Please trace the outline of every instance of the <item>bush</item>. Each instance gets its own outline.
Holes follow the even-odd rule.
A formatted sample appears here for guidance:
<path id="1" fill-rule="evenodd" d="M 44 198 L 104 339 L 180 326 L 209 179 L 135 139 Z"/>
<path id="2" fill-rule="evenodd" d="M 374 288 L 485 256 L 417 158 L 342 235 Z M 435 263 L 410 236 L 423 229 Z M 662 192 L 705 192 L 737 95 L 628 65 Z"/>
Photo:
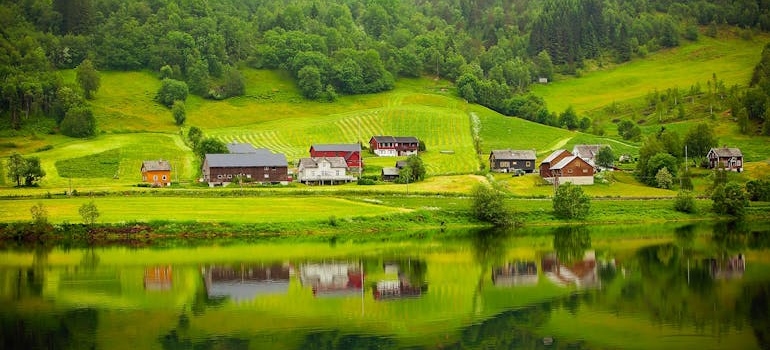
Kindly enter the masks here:
<path id="1" fill-rule="evenodd" d="M 357 181 L 357 184 L 360 185 L 373 185 L 377 182 L 374 180 L 369 178 L 363 177 L 359 177 Z"/>
<path id="2" fill-rule="evenodd" d="M 486 184 L 480 183 L 475 186 L 472 192 L 472 200 L 471 209 L 473 217 L 479 220 L 490 223 L 499 227 L 512 226 L 515 222 L 513 213 L 505 204 L 505 197 L 502 191 Z"/>
<path id="3" fill-rule="evenodd" d="M 725 214 L 738 217 L 742 216 L 745 212 L 745 207 L 748 206 L 748 199 L 746 194 L 740 185 L 734 182 L 729 182 L 724 185 L 718 185 L 714 190 L 711 197 L 713 201 L 712 210 L 718 214 Z"/>
<path id="4" fill-rule="evenodd" d="M 690 191 L 680 191 L 675 199 L 674 206 L 674 210 L 679 212 L 690 213 L 696 213 L 695 199 Z"/>
<path id="5" fill-rule="evenodd" d="M 185 82 L 167 78 L 162 80 L 162 85 L 156 95 L 155 100 L 169 108 L 173 105 L 174 101 L 185 101 L 189 91 L 188 86 Z"/>
<path id="6" fill-rule="evenodd" d="M 67 111 L 60 125 L 60 130 L 64 135 L 72 137 L 83 138 L 95 135 L 96 131 L 96 120 L 92 112 L 88 107 L 73 107 Z"/>
<path id="7" fill-rule="evenodd" d="M 590 210 L 590 198 L 586 195 L 584 193 L 581 187 L 570 183 L 566 183 L 559 186 L 553 199 L 553 207 L 556 217 L 564 219 L 581 219 L 586 217 Z"/>
<path id="8" fill-rule="evenodd" d="M 770 201 L 770 180 L 751 180 L 746 183 L 746 190 L 748 197 L 750 201 Z"/>

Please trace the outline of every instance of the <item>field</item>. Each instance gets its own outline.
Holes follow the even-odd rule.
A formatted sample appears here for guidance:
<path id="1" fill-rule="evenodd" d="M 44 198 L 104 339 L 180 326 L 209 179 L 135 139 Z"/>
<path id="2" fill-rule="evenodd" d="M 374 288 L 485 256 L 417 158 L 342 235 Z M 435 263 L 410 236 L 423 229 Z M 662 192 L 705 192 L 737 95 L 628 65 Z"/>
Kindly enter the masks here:
<path id="1" fill-rule="evenodd" d="M 98 136 L 83 140 L 37 132 L 35 128 L 3 137 L 0 143 L 0 156 L 7 156 L 14 152 L 39 157 L 46 175 L 37 188 L 13 188 L 9 181 L 0 182 L 0 197 L 59 196 L 65 192 L 142 194 L 150 189 L 134 187 L 141 180 L 139 171 L 142 160 L 163 159 L 171 161 L 175 186 L 164 190 L 162 198 L 187 197 L 202 193 L 205 198 L 218 195 L 233 196 L 240 190 L 247 196 L 258 196 L 267 191 L 278 196 L 290 194 L 297 204 L 285 204 L 314 218 L 324 218 L 336 210 L 332 205 L 315 214 L 298 207 L 310 204 L 297 199 L 306 194 L 321 194 L 324 198 L 381 194 L 386 196 L 408 194 L 467 194 L 476 183 L 485 181 L 489 152 L 494 149 L 534 149 L 539 160 L 557 149 L 570 149 L 577 144 L 610 144 L 616 154 L 637 154 L 640 143 L 621 140 L 609 124 L 605 137 L 541 125 L 513 117 L 508 117 L 458 98 L 450 82 L 426 78 L 398 80 L 394 90 L 378 94 L 340 97 L 335 103 L 307 101 L 300 96 L 294 83 L 286 73 L 242 68 L 247 83 L 245 96 L 214 102 L 191 95 L 186 101 L 187 121 L 184 127 L 174 125 L 171 111 L 152 101 L 160 82 L 153 72 L 102 72 L 102 85 L 91 104 L 98 120 Z M 182 136 L 190 126 L 200 127 L 205 134 L 225 142 L 238 141 L 284 153 L 292 166 L 302 157 L 306 157 L 311 144 L 361 142 L 366 148 L 372 135 L 417 136 L 428 148 L 422 155 L 428 174 L 426 181 L 405 185 L 394 184 L 322 186 L 309 187 L 295 183 L 286 187 L 209 189 L 196 184 L 200 165 Z M 728 85 L 745 83 L 768 36 L 762 33 L 750 40 L 728 37 L 716 39 L 703 36 L 696 42 L 685 42 L 679 48 L 657 52 L 623 65 L 584 71 L 580 78 L 561 78 L 550 84 L 536 86 L 533 92 L 546 100 L 551 111 L 559 113 L 571 104 L 579 114 L 593 117 L 612 103 L 636 105 L 651 91 L 675 87 L 685 89 L 694 84 L 704 85 L 714 74 Z M 708 122 L 714 125 L 720 144 L 740 146 L 747 160 L 746 173 L 730 175 L 738 181 L 767 177 L 770 173 L 767 137 L 749 137 L 739 134 L 730 116 L 721 114 L 713 119 L 697 119 L 665 124 L 666 128 L 684 135 L 695 122 Z M 641 184 L 629 174 L 618 172 L 607 182 L 585 187 L 586 192 L 593 197 L 663 198 L 675 196 L 675 191 L 651 188 Z M 520 177 L 494 173 L 493 178 L 504 184 L 514 198 L 549 198 L 554 190 L 533 174 Z M 364 151 L 365 175 L 375 175 L 403 158 L 377 157 Z M 180 220 L 193 220 L 208 215 L 186 205 L 173 207 Z M 148 200 L 135 206 L 163 213 L 168 203 L 164 198 L 153 204 Z M 710 182 L 709 173 L 697 173 L 694 182 L 698 192 L 706 191 Z M 471 127 L 473 117 L 480 121 L 480 150 L 474 148 Z M 232 221 L 246 220 L 224 205 L 228 210 L 216 211 L 216 217 Z M 78 220 L 77 214 L 69 204 L 59 210 L 62 220 Z M 1 205 L 20 217 L 27 218 L 29 205 L 16 208 L 3 201 Z M 661 125 L 651 121 L 643 126 L 643 134 L 648 135 L 659 131 Z M 130 217 L 152 220 L 169 217 L 162 214 Z M 74 71 L 61 71 L 64 81 L 74 81 Z M 363 215 L 370 215 L 367 206 L 354 206 Z M 272 199 L 270 207 L 285 205 Z M 539 206 L 533 202 L 525 206 L 531 209 Z M 44 119 L 30 124 L 45 125 Z M 104 206 L 116 205 L 105 199 Z"/>

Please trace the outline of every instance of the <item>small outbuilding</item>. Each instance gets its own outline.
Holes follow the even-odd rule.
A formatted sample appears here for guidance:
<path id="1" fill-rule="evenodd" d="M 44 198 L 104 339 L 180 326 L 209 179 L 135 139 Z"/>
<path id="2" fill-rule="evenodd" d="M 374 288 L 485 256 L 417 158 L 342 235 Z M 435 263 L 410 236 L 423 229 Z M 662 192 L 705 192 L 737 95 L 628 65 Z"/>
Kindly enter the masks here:
<path id="1" fill-rule="evenodd" d="M 166 186 L 170 186 L 171 182 L 171 167 L 169 162 L 165 160 L 152 160 L 148 161 L 143 161 L 141 166 L 142 182 L 149 183 L 157 187 Z"/>
<path id="2" fill-rule="evenodd" d="M 502 172 L 514 172 L 518 170 L 528 173 L 534 172 L 536 159 L 535 150 L 508 150 L 492 150 L 489 156 L 489 166 L 491 171 Z"/>
<path id="3" fill-rule="evenodd" d="M 725 170 L 741 172 L 743 171 L 743 156 L 741 150 L 736 148 L 721 147 L 723 148 L 711 148 L 707 155 L 710 168 L 718 168 L 720 164 L 724 166 Z"/>

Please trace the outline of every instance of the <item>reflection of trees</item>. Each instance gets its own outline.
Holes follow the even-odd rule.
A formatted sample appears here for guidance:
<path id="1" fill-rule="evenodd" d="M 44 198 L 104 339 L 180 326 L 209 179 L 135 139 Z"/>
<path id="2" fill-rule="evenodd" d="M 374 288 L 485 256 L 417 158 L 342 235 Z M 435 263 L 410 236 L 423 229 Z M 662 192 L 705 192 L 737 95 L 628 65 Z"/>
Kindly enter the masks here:
<path id="1" fill-rule="evenodd" d="M 481 306 L 480 300 L 484 286 L 485 277 L 489 275 L 489 271 L 492 264 L 501 264 L 506 252 L 506 246 L 505 241 L 508 236 L 506 231 L 498 229 L 489 229 L 487 230 L 480 230 L 475 232 L 472 237 L 472 244 L 474 257 L 481 267 L 481 273 L 479 277 L 479 281 L 473 297 L 473 306 L 472 310 L 476 311 L 480 310 Z"/>
<path id="2" fill-rule="evenodd" d="M 553 306 L 551 302 L 547 302 L 523 308 L 503 312 L 478 324 L 474 324 L 462 330 L 461 338 L 457 344 L 449 344 L 444 348 L 481 349 L 518 349 L 539 348 L 543 347 L 543 338 L 535 334 L 535 330 L 546 323 L 549 319 Z M 555 341 L 554 345 L 558 345 Z"/>
<path id="3" fill-rule="evenodd" d="M 98 312 L 93 309 L 75 309 L 62 314 L 46 313 L 37 313 L 29 315 L 24 315 L 4 312 L 0 314 L 0 348 L 5 349 L 96 349 L 95 335 L 98 323 Z"/>
<path id="4" fill-rule="evenodd" d="M 736 305 L 739 312 L 747 314 L 752 328 L 760 348 L 765 349 L 770 349 L 770 283 L 765 283 L 761 284 L 754 284 L 744 286 L 742 294 Z"/>
<path id="5" fill-rule="evenodd" d="M 713 228 L 712 241 L 719 253 L 724 254 L 738 253 L 746 249 L 747 245 L 749 229 L 747 223 L 743 220 L 733 220 L 731 221 L 724 221 L 716 223 Z"/>
<path id="6" fill-rule="evenodd" d="M 343 334 L 337 330 L 314 332 L 306 335 L 304 340 L 297 349 L 306 350 L 357 349 L 397 349 L 395 341 L 391 338 L 376 336 L 371 336 L 352 334 Z"/>
<path id="7" fill-rule="evenodd" d="M 560 263 L 570 263 L 584 259 L 585 251 L 591 247 L 591 241 L 589 232 L 587 228 L 583 226 L 562 226 L 553 230 L 554 238 L 553 245 Z"/>
<path id="8" fill-rule="evenodd" d="M 187 315 L 183 313 L 179 318 L 177 327 L 173 329 L 158 339 L 164 349 L 249 349 L 249 340 L 237 338 L 233 336 L 219 336 L 202 339 L 195 339 L 188 334 L 190 320 Z"/>

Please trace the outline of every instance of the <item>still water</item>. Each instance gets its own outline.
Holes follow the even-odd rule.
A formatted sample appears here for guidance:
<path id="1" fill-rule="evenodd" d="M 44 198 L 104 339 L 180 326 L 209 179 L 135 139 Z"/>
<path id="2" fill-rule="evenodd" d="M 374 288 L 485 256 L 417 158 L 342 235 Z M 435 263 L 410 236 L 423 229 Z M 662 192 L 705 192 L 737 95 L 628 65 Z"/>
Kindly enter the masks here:
<path id="1" fill-rule="evenodd" d="M 594 348 L 651 349 L 750 349 L 770 347 L 770 230 L 767 224 L 721 223 L 678 226 L 654 226 L 543 228 L 504 233 L 476 232 L 451 236 L 441 232 L 423 232 L 410 241 L 326 242 L 269 241 L 265 242 L 210 241 L 193 244 L 183 241 L 160 242 L 148 247 L 9 247 L 0 250 L 0 349 L 426 349 L 571 349 Z"/>

